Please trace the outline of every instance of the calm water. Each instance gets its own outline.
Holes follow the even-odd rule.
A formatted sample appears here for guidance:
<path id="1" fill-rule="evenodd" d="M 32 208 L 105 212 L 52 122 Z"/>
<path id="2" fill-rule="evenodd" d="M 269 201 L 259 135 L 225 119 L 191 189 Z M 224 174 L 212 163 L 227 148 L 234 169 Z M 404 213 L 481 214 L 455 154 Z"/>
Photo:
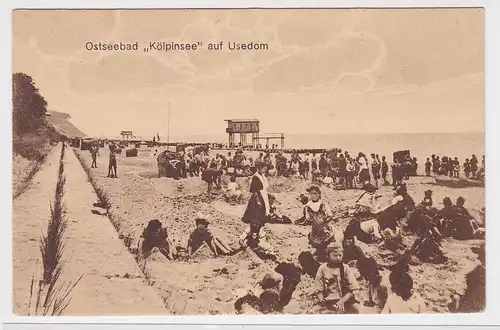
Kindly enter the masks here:
<path id="1" fill-rule="evenodd" d="M 474 154 L 480 159 L 484 153 L 484 145 L 485 137 L 484 133 L 454 133 L 452 134 L 397 134 L 367 135 L 285 135 L 285 147 L 298 149 L 307 148 L 338 148 L 349 151 L 351 155 L 356 154 L 361 151 L 368 155 L 371 153 L 377 153 L 381 156 L 385 155 L 390 161 L 392 158 L 392 152 L 399 150 L 410 150 L 412 157 L 417 157 L 420 162 L 432 154 L 442 156 L 457 157 L 462 161 Z M 227 143 L 227 137 L 223 135 L 199 135 L 197 136 L 183 136 L 171 137 L 170 141 L 201 142 L 207 141 Z M 273 143 L 279 143 L 278 139 Z M 246 139 L 250 139 L 249 135 Z"/>

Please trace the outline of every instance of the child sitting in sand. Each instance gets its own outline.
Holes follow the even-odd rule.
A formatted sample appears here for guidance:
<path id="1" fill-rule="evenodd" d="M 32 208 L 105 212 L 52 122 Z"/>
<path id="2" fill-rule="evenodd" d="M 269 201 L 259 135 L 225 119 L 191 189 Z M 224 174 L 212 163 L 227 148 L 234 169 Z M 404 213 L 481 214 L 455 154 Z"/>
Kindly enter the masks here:
<path id="1" fill-rule="evenodd" d="M 334 227 L 333 221 L 334 221 L 332 212 L 328 204 L 321 199 L 321 190 L 316 186 L 311 186 L 308 190 L 310 197 L 308 202 L 305 206 L 305 222 L 311 223 L 311 231 L 308 236 L 310 245 L 316 249 L 316 254 L 319 260 L 325 260 L 325 255 L 326 247 L 330 242 L 335 241 L 340 243 L 343 241 L 342 232 Z"/>
<path id="2" fill-rule="evenodd" d="M 342 243 L 343 247 L 343 262 L 351 265 L 355 265 L 358 261 L 363 260 L 367 258 L 367 254 L 370 254 L 371 248 L 365 244 L 357 240 L 355 236 L 348 236 L 344 235 L 344 239 Z"/>
<path id="3" fill-rule="evenodd" d="M 299 225 L 303 225 L 306 226 L 311 224 L 307 222 L 306 221 L 306 214 L 305 205 L 307 205 L 309 198 L 307 194 L 308 193 L 301 193 L 299 196 L 300 203 L 304 206 L 303 208 L 302 217 L 295 221 L 295 224 Z"/>
<path id="4" fill-rule="evenodd" d="M 317 272 L 315 282 L 315 289 L 319 303 L 326 307 L 327 309 L 340 314 L 349 313 L 359 313 L 360 307 L 359 303 L 356 297 L 360 287 L 353 271 L 350 267 L 342 262 L 343 256 L 343 248 L 341 243 L 335 242 L 328 245 L 327 251 L 328 261 L 320 266 Z"/>
<path id="5" fill-rule="evenodd" d="M 363 186 L 364 193 L 356 200 L 354 207 L 349 210 L 349 213 L 355 217 L 362 219 L 371 218 L 375 217 L 381 210 L 381 208 L 377 201 L 381 196 L 380 194 L 376 194 L 377 188 L 373 184 L 369 183 Z"/>
<path id="6" fill-rule="evenodd" d="M 264 277 L 260 284 L 263 292 L 258 296 L 262 303 L 262 312 L 265 314 L 272 314 L 282 312 L 283 308 L 280 298 L 281 287 L 283 279 L 281 274 L 275 273 L 267 273 Z"/>
<path id="7" fill-rule="evenodd" d="M 361 222 L 358 218 L 352 218 L 344 232 L 344 236 L 351 236 L 355 237 L 360 241 L 366 244 L 368 244 L 379 241 L 383 238 L 381 233 L 379 224 L 377 220 L 378 219 L 374 219 Z"/>
<path id="8" fill-rule="evenodd" d="M 334 182 L 333 178 L 330 176 L 327 176 L 323 177 L 321 181 L 327 188 L 331 188 Z"/>
<path id="9" fill-rule="evenodd" d="M 208 228 L 210 223 L 207 216 L 200 213 L 195 218 L 196 227 L 191 234 L 188 241 L 188 256 L 189 258 L 199 250 L 202 246 L 206 244 L 210 248 L 216 258 L 220 255 L 227 255 L 232 253 L 233 251 L 229 245 L 225 242 L 220 237 L 214 236 Z"/>
<path id="10" fill-rule="evenodd" d="M 241 199 L 242 195 L 242 191 L 241 186 L 236 182 L 236 178 L 233 174 L 230 178 L 230 182 L 227 184 L 226 193 L 226 200 L 229 202 L 239 202 Z"/>
<path id="11" fill-rule="evenodd" d="M 380 274 L 377 263 L 373 258 L 367 258 L 358 261 L 357 267 L 362 278 L 366 280 L 368 284 L 368 300 L 365 304 L 365 311 L 367 313 L 371 311 L 375 314 L 379 314 L 385 305 L 390 291 L 390 285 L 388 277 Z"/>
<path id="12" fill-rule="evenodd" d="M 268 196 L 270 208 L 267 223 L 276 223 L 287 224 L 291 224 L 292 222 L 290 218 L 282 214 L 277 207 L 277 204 L 279 204 L 274 195 L 270 194 Z"/>
<path id="13" fill-rule="evenodd" d="M 420 295 L 413 290 L 413 281 L 408 273 L 400 271 L 392 271 L 389 277 L 392 292 L 388 295 L 387 301 L 381 313 L 384 314 L 422 314 L 427 312 L 427 308 L 425 302 Z"/>
<path id="14" fill-rule="evenodd" d="M 484 228 L 481 228 L 477 222 L 470 214 L 468 210 L 464 207 L 465 199 L 461 196 L 457 198 L 456 205 L 454 208 L 455 215 L 451 222 L 451 233 L 454 238 L 463 240 L 479 238 L 484 238 L 485 233 Z"/>
<path id="15" fill-rule="evenodd" d="M 168 259 L 172 261 L 177 254 L 177 250 L 170 239 L 168 234 L 167 229 L 162 227 L 162 223 L 158 219 L 150 220 L 147 226 L 144 230 L 138 243 L 138 254 L 139 258 L 143 259 L 148 257 L 152 252 L 154 248 L 158 248 L 158 250 Z"/>

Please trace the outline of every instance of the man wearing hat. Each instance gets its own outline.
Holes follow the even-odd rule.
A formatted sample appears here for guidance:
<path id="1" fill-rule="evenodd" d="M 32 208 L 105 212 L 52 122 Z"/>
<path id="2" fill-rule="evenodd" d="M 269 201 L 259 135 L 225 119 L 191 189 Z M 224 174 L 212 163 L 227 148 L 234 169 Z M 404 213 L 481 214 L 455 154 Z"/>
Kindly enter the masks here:
<path id="1" fill-rule="evenodd" d="M 357 299 L 357 295 L 360 288 L 359 284 L 353 271 L 350 267 L 342 262 L 343 256 L 343 247 L 341 242 L 331 242 L 326 249 L 327 255 L 327 262 L 321 265 L 318 270 L 316 275 L 315 284 L 316 293 L 320 304 L 324 306 L 329 310 L 333 311 L 340 314 L 349 313 L 359 313 L 359 303 Z"/>

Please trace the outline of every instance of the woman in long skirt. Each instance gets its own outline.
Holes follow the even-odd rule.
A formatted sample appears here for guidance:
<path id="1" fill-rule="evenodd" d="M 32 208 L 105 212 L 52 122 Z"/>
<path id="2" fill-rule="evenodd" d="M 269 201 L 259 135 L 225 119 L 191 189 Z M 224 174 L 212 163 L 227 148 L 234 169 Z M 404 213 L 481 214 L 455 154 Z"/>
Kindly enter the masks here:
<path id="1" fill-rule="evenodd" d="M 258 234 L 260 227 L 264 225 L 270 212 L 269 200 L 267 190 L 269 186 L 268 181 L 265 175 L 267 171 L 267 165 L 263 162 L 259 162 L 255 164 L 257 171 L 252 177 L 250 185 L 250 190 L 251 196 L 244 214 L 242 220 L 245 223 L 250 223 L 253 221 L 257 220 L 260 225 L 259 229 L 253 234 Z"/>

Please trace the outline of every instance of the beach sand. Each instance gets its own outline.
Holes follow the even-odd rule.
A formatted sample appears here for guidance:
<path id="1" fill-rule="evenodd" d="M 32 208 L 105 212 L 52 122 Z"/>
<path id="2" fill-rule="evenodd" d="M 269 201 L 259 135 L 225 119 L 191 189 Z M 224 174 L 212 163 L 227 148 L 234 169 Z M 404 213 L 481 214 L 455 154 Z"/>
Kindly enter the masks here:
<path id="1" fill-rule="evenodd" d="M 211 228 L 215 233 L 220 233 L 235 244 L 239 235 L 248 227 L 240 220 L 246 205 L 228 205 L 218 192 L 209 197 L 206 192 L 206 184 L 199 178 L 190 178 L 178 180 L 157 177 L 156 159 L 148 148 L 140 148 L 138 157 L 125 158 L 125 152 L 117 156 L 119 178 L 107 178 L 108 149 L 103 148 L 98 159 L 99 168 L 91 170 L 91 175 L 97 186 L 105 192 L 111 204 L 110 218 L 120 232 L 120 236 L 133 253 L 142 230 L 149 220 L 157 218 L 167 227 L 175 245 L 185 249 L 189 234 L 195 228 L 194 215 L 200 211 L 209 215 L 212 220 Z M 150 283 L 165 302 L 165 314 L 234 314 L 233 304 L 239 291 L 257 284 L 266 272 L 272 271 L 276 265 L 273 261 L 261 261 L 250 250 L 228 257 L 213 258 L 208 250 L 203 251 L 191 261 L 168 261 L 159 253 L 153 254 L 148 260 L 144 270 L 150 278 Z M 479 240 L 461 241 L 446 239 L 442 242 L 444 254 L 450 259 L 443 265 L 424 264 L 411 267 L 410 273 L 414 279 L 416 291 L 422 294 L 432 312 L 447 312 L 450 293 L 462 294 L 465 289 L 465 274 L 478 265 L 477 256 L 470 251 L 470 247 L 480 245 Z M 467 208 L 479 210 L 484 206 L 484 187 L 453 188 L 437 185 L 433 178 L 415 177 L 408 181 L 409 193 L 417 203 L 423 198 L 423 191 L 433 189 L 435 205 L 441 202 L 447 195 L 454 200 L 459 196 L 465 197 Z M 267 224 L 265 228 L 269 242 L 277 248 L 279 261 L 296 260 L 299 253 L 308 249 L 307 236 L 309 228 L 295 225 Z M 280 203 L 279 210 L 294 221 L 301 216 L 301 205 L 297 197 L 310 185 L 304 180 L 289 178 L 270 178 L 270 190 Z M 307 298 L 311 291 L 312 279 L 305 275 L 299 285 L 290 304 L 285 308 L 285 312 L 293 314 L 314 313 L 311 299 Z M 323 196 L 337 215 L 342 215 L 361 193 L 361 190 L 335 190 L 322 187 Z M 383 187 L 379 190 L 383 195 L 382 204 L 389 201 L 393 193 L 391 187 Z M 238 178 L 244 189 L 244 201 L 248 200 L 248 178 Z M 89 167 L 91 161 L 90 152 L 77 150 Z M 391 262 L 375 250 L 375 258 L 382 263 Z M 338 225 L 343 228 L 349 221 L 345 218 L 340 220 Z M 410 236 L 405 239 L 410 245 L 416 237 Z M 222 182 L 227 182 L 228 178 L 224 177 Z"/>

